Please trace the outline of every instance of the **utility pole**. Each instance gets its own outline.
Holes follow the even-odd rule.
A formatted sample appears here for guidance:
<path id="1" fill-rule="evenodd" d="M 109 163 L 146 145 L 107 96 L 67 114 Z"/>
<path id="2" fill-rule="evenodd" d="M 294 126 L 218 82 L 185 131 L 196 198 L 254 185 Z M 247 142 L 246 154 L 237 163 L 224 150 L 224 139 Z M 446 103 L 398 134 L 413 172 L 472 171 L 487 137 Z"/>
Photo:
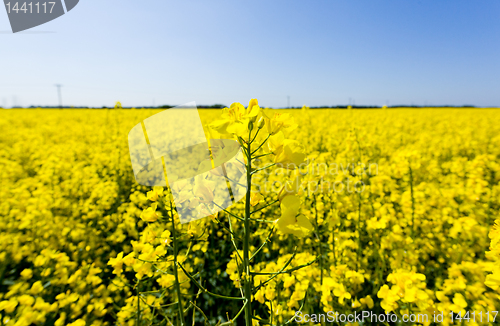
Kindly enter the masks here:
<path id="1" fill-rule="evenodd" d="M 57 86 L 58 92 L 59 104 L 59 108 L 62 108 L 62 100 L 61 89 L 62 85 L 60 84 L 55 84 L 56 88 Z"/>
<path id="2" fill-rule="evenodd" d="M 287 108 L 290 108 L 290 96 L 287 96 Z"/>

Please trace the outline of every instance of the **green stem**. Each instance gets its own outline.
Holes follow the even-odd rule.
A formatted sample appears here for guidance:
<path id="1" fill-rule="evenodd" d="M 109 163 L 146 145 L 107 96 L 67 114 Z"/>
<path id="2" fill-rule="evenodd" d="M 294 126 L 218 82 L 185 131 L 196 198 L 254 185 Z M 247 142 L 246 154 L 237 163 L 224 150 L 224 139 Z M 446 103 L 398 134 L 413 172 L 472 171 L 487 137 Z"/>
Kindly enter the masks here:
<path id="1" fill-rule="evenodd" d="M 255 210 L 256 211 L 251 212 L 251 214 L 253 214 L 272 205 L 278 202 L 279 202 L 279 200 L 275 200 L 277 201 L 274 201 L 260 208 Z"/>
<path id="2" fill-rule="evenodd" d="M 251 143 L 249 143 L 247 150 L 247 189 L 245 207 L 244 230 L 243 255 L 243 269 L 245 274 L 244 279 L 244 293 L 246 301 L 245 310 L 245 322 L 246 326 L 252 326 L 252 314 L 251 303 L 252 297 L 250 263 L 249 255 L 250 249 L 250 220 L 251 214 L 250 210 L 251 204 L 251 179 L 252 175 L 251 171 L 252 167 L 251 152 Z M 249 133 L 251 134 L 251 129 Z"/>
<path id="3" fill-rule="evenodd" d="M 238 318 L 245 309 L 247 302 L 245 302 L 243 306 L 237 314 L 231 319 L 227 322 L 225 322 L 218 325 L 220 326 L 230 326 L 234 325 L 234 321 Z"/>
<path id="4" fill-rule="evenodd" d="M 201 313 L 204 319 L 205 323 L 205 325 L 210 325 L 210 323 L 206 315 L 201 308 L 200 308 L 192 301 L 190 301 L 191 305 L 193 305 L 193 307 Z"/>
<path id="5" fill-rule="evenodd" d="M 335 231 L 336 225 L 333 225 L 332 228 L 332 249 L 334 261 L 334 266 L 336 266 L 337 259 L 336 256 L 335 238 Z"/>
<path id="6" fill-rule="evenodd" d="M 252 275 L 271 275 L 275 276 L 281 274 L 287 274 L 311 265 L 316 262 L 319 258 L 319 254 L 315 259 L 307 263 L 294 267 L 290 269 L 284 270 L 291 262 L 293 260 L 294 256 L 291 257 L 291 258 L 280 271 L 276 272 L 252 272 Z M 270 281 L 271 280 L 267 280 L 266 282 Z"/>
<path id="7" fill-rule="evenodd" d="M 273 154 L 271 153 L 267 153 L 265 154 L 259 155 L 252 158 L 254 160 L 258 159 L 259 158 L 267 156 Z"/>
<path id="8" fill-rule="evenodd" d="M 260 284 L 256 287 L 255 291 L 257 291 L 263 286 L 268 283 L 272 280 L 277 276 L 281 274 L 286 274 L 303 268 L 311 265 L 319 259 L 319 255 L 312 261 L 308 263 L 298 266 L 292 268 L 287 270 L 284 270 L 290 263 L 293 258 L 295 257 L 295 252 L 292 257 L 279 272 L 271 273 L 263 273 L 255 272 L 251 274 L 254 275 L 274 275 L 264 282 Z"/>
<path id="9" fill-rule="evenodd" d="M 139 326 L 140 320 L 140 291 L 139 293 L 140 280 L 138 280 L 136 291 L 137 293 L 137 311 L 136 322 L 136 326 Z"/>
<path id="10" fill-rule="evenodd" d="M 315 211 L 315 232 L 314 232 L 317 239 L 319 246 L 320 263 L 319 261 L 320 269 L 320 285 L 324 284 L 323 283 L 324 274 L 323 267 L 323 244 L 321 240 L 321 234 L 319 229 L 318 218 L 318 214 L 317 205 L 316 207 L 317 200 L 316 195 L 313 195 L 313 200 Z"/>
<path id="11" fill-rule="evenodd" d="M 266 239 L 258 249 L 251 255 L 250 260 L 252 260 L 263 248 L 268 242 L 269 241 L 271 236 L 274 231 L 275 228 L 274 225 Z"/>
<path id="12" fill-rule="evenodd" d="M 361 195 L 358 191 L 358 207 L 357 226 L 357 252 L 357 270 L 361 269 L 360 268 L 362 250 L 361 247 L 361 216 L 360 218 L 361 212 Z"/>
<path id="13" fill-rule="evenodd" d="M 303 300 L 301 305 L 298 310 L 299 311 L 301 312 L 303 308 L 307 298 L 307 291 L 306 293 Z M 288 320 L 288 321 L 283 324 L 283 326 L 288 324 L 294 321 L 295 319 L 295 317 L 293 317 Z"/>
<path id="14" fill-rule="evenodd" d="M 216 206 L 225 212 L 229 215 L 233 216 L 234 217 L 239 220 L 244 221 L 242 220 L 245 220 L 240 217 L 234 214 L 222 207 L 217 204 L 218 203 L 213 202 Z"/>
<path id="15" fill-rule="evenodd" d="M 231 297 L 217 294 L 209 291 L 200 284 L 187 270 L 183 267 L 181 263 L 179 263 L 179 266 L 183 271 L 188 278 L 203 292 L 215 297 L 224 299 L 240 301 L 241 300 L 245 300 L 245 298 L 237 297 Z"/>
<path id="16" fill-rule="evenodd" d="M 7 268 L 7 267 L 9 264 L 9 259 L 7 259 L 7 260 L 3 266 L 1 267 L 0 268 L 0 289 L 3 282 Z M 2 321 L 3 323 L 3 320 Z"/>
<path id="17" fill-rule="evenodd" d="M 258 128 L 256 133 L 252 140 L 251 139 L 250 143 L 254 143 L 253 142 L 256 138 L 260 130 L 260 128 Z M 251 130 L 249 135 L 250 137 L 251 135 Z"/>
<path id="18" fill-rule="evenodd" d="M 182 303 L 182 298 L 179 280 L 178 273 L 178 266 L 179 264 L 177 260 L 178 252 L 178 244 L 176 231 L 173 213 L 171 213 L 172 230 L 173 239 L 174 259 L 174 266 L 175 286 L 177 295 L 178 305 L 178 312 L 179 318 L 181 322 L 181 326 L 185 325 L 184 315 L 184 311 Z M 171 212 L 172 212 L 172 206 L 170 211 Z"/>
<path id="19" fill-rule="evenodd" d="M 251 173 L 250 175 L 254 174 L 260 171 L 276 165 L 276 163 L 271 163 L 273 164 L 270 164 L 264 167 L 257 169 L 252 172 Z M 251 167 L 251 162 L 250 165 Z"/>
<path id="20" fill-rule="evenodd" d="M 236 252 L 237 257 L 241 260 L 239 260 L 241 262 L 243 261 L 242 257 L 241 257 L 233 235 L 234 234 L 232 224 L 231 217 L 228 218 L 229 224 L 229 228 L 231 232 L 230 235 L 231 241 L 233 245 Z M 239 266 L 239 263 L 237 258 L 236 260 Z M 239 267 L 238 265 L 238 269 L 239 271 Z"/>
<path id="21" fill-rule="evenodd" d="M 413 173 L 411 167 L 412 166 L 409 167 L 410 183 L 411 198 L 412 204 L 412 224 L 411 235 L 412 239 L 414 238 L 415 226 L 415 201 L 414 197 L 413 180 Z"/>
<path id="22" fill-rule="evenodd" d="M 271 135 L 269 134 L 266 138 L 257 148 L 257 149 L 252 152 L 250 150 L 250 145 L 247 152 L 252 154 L 248 156 L 250 156 L 256 153 L 267 141 Z"/>
<path id="23" fill-rule="evenodd" d="M 486 243 L 489 243 L 489 235 L 491 228 L 491 210 L 493 195 L 493 189 L 495 177 L 495 172 L 490 170 L 490 177 L 489 186 L 490 194 L 488 203 L 487 216 L 486 225 L 487 229 L 486 236 Z M 483 251 L 483 256 L 485 252 L 486 251 Z"/>

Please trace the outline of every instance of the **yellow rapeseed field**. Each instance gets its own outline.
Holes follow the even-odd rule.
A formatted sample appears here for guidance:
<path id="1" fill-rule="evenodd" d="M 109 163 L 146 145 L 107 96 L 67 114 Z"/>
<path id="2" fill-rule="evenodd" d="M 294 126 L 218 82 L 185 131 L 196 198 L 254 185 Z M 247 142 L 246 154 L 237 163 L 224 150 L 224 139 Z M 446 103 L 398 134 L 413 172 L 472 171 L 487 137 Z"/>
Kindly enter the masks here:
<path id="1" fill-rule="evenodd" d="M 137 123 L 161 111 L 145 109 L 22 109 L 0 111 L 0 325 L 26 326 L 31 325 L 279 325 L 303 323 L 318 325 L 450 325 L 454 324 L 489 325 L 500 322 L 500 245 L 500 111 L 495 109 L 449 109 L 445 108 L 348 110 L 319 109 L 283 110 L 262 109 L 253 99 L 247 107 L 234 103 L 228 110 L 200 110 L 207 137 L 238 139 L 243 149 L 247 178 L 252 190 L 226 211 L 215 212 L 207 206 L 206 218 L 180 225 L 169 188 L 141 186 L 134 180 L 128 146 L 128 133 Z M 177 204 L 208 203 L 214 198 L 210 189 L 199 184 Z M 341 319 L 368 312 L 377 316 L 378 320 Z"/>

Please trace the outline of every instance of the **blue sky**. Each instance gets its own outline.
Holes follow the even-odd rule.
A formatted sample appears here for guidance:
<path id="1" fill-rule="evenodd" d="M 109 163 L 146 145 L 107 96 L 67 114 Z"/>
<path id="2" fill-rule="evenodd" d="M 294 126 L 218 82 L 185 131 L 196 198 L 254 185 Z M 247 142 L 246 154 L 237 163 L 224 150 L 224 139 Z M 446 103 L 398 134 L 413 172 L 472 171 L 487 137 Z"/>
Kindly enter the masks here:
<path id="1" fill-rule="evenodd" d="M 56 105 L 58 101 L 55 83 L 63 84 L 63 105 L 108 106 L 119 100 L 126 106 L 141 106 L 184 103 L 194 101 L 200 104 L 246 102 L 257 97 L 262 106 L 285 107 L 288 95 L 292 106 L 340 105 L 349 103 L 359 105 L 407 104 L 500 106 L 500 1 L 496 0 L 421 0 L 320 0 L 224 1 L 194 0 L 175 1 L 81 0 L 78 6 L 62 17 L 23 33 L 11 34 L 6 12 L 0 9 L 0 106 L 25 105 Z"/>

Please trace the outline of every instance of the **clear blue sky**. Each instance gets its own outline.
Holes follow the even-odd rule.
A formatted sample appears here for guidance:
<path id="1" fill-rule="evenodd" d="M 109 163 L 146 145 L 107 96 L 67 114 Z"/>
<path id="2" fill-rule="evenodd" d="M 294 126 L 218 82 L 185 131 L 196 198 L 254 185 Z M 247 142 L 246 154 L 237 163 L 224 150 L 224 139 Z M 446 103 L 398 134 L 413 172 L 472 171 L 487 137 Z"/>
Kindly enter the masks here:
<path id="1" fill-rule="evenodd" d="M 266 0 L 229 1 L 186 0 L 180 1 L 80 0 L 79 5 L 62 17 L 24 33 L 11 34 L 6 11 L 0 8 L 0 105 L 56 105 L 58 101 L 55 83 L 63 84 L 63 104 L 68 105 L 109 106 L 119 99 L 126 106 L 141 106 L 184 103 L 192 101 L 202 104 L 245 102 L 252 98 L 258 98 L 262 106 L 285 107 L 288 95 L 292 106 L 306 105 L 315 106 L 354 103 L 360 105 L 408 104 L 500 106 L 500 1 L 496 0 L 369 0 L 330 0 L 318 1 Z"/>

